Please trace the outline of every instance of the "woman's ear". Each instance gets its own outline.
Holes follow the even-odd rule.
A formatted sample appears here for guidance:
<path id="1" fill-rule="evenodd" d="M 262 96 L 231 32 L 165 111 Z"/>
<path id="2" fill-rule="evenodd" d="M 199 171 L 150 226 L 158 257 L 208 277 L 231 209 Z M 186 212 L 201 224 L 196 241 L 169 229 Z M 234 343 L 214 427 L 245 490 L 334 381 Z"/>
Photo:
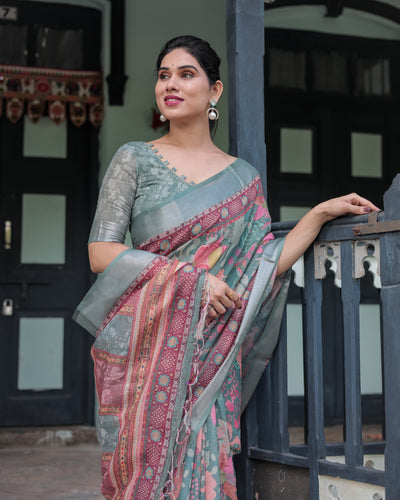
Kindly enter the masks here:
<path id="1" fill-rule="evenodd" d="M 218 101 L 222 94 L 223 90 L 223 85 L 222 81 L 218 80 L 212 85 L 212 92 L 211 99 L 216 99 L 214 100 Z"/>

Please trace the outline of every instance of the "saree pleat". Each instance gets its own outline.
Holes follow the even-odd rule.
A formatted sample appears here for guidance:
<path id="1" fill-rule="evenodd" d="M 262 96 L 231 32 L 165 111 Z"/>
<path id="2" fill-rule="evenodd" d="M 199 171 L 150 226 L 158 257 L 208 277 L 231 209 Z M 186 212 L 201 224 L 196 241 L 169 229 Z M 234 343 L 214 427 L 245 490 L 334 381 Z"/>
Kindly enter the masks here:
<path id="1" fill-rule="evenodd" d="M 275 240 L 270 232 L 270 219 L 263 196 L 260 180 L 251 168 L 238 164 L 210 181 L 213 186 L 212 205 L 199 197 L 195 187 L 179 193 L 177 197 L 137 216 L 132 225 L 140 227 L 143 241 L 114 260 L 97 281 L 77 310 L 75 318 L 97 337 L 92 350 L 95 367 L 96 388 L 99 404 L 99 437 L 103 450 L 103 495 L 110 499 L 158 499 L 162 497 L 199 500 L 236 499 L 236 484 L 231 455 L 240 451 L 240 416 L 276 344 L 288 286 L 288 275 L 275 279 L 276 266 L 284 240 Z M 207 272 L 223 280 L 242 297 L 242 309 L 233 308 L 207 326 L 202 300 L 207 294 Z M 161 228 L 158 234 L 152 228 L 147 239 L 143 223 L 151 220 Z M 179 220 L 191 200 L 197 209 L 192 208 L 185 219 Z M 231 193 L 227 198 L 216 194 L 226 192 L 226 182 L 231 179 Z M 204 184 L 198 188 L 203 192 Z"/>

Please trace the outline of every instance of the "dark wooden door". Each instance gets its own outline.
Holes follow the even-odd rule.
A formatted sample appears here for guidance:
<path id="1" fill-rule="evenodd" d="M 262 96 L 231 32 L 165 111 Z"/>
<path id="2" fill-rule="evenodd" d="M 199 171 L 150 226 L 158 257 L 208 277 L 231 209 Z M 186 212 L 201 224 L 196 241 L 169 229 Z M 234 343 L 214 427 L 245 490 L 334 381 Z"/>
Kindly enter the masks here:
<path id="1" fill-rule="evenodd" d="M 399 169 L 400 157 L 398 113 L 400 108 L 399 79 L 399 42 L 385 42 L 280 30 L 271 30 L 266 32 L 266 129 L 268 201 L 273 220 L 296 220 L 311 207 L 323 200 L 356 191 L 382 208 L 384 194 Z M 323 315 L 325 418 L 327 424 L 342 422 L 343 414 L 343 342 L 340 289 L 334 285 L 333 276 L 328 276 L 324 283 Z M 365 423 L 379 421 L 382 416 L 382 395 L 377 384 L 372 383 L 371 387 L 378 387 L 377 392 L 363 394 L 363 419 Z M 379 306 L 379 292 L 372 284 L 371 276 L 367 274 L 361 285 L 361 305 Z M 301 423 L 304 414 L 303 397 L 291 396 L 289 404 L 292 424 Z M 292 285 L 288 303 L 295 305 L 301 303 L 301 291 Z M 378 350 L 373 366 L 376 373 L 380 354 Z M 379 323 L 376 332 L 379 338 Z M 298 344 L 301 353 L 301 339 Z"/>
<path id="2" fill-rule="evenodd" d="M 13 125 L 4 115 L 0 120 L 0 309 L 0 425 L 55 425 L 91 422 L 93 413 L 93 390 L 89 352 L 91 338 L 72 321 L 72 312 L 88 288 L 90 276 L 88 267 L 86 245 L 97 182 L 98 131 L 88 122 L 78 128 L 68 120 L 57 126 L 45 116 L 35 125 L 25 117 Z M 7 2 L 18 8 L 17 20 L 1 23 L 0 30 L 25 30 L 28 40 L 40 39 L 40 33 L 53 29 L 62 36 L 62 30 L 79 33 L 81 67 L 73 68 L 67 66 L 76 63 L 77 58 L 63 65 L 67 69 L 99 69 L 99 49 L 100 15 L 95 10 L 33 2 Z M 35 65 L 35 53 L 25 53 L 27 65 Z M 64 64 L 51 53 L 47 60 L 59 64 Z"/>

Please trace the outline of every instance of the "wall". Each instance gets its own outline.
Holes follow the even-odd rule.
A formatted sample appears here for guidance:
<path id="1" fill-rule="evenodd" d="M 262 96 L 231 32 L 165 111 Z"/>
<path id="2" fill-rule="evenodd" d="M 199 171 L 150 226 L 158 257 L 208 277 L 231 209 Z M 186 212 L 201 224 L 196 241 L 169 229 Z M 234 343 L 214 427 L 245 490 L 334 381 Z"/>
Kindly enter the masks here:
<path id="1" fill-rule="evenodd" d="M 124 98 L 124 106 L 107 106 L 107 88 L 105 88 L 106 103 L 105 110 L 105 119 L 100 132 L 100 147 L 99 154 L 101 179 L 113 155 L 121 144 L 134 140 L 143 140 L 150 141 L 160 134 L 151 128 L 152 118 L 152 109 L 155 105 L 154 92 L 155 76 L 155 63 L 159 52 L 166 41 L 174 36 L 182 34 L 192 34 L 208 40 L 221 58 L 221 78 L 226 88 L 219 104 L 220 117 L 215 142 L 224 150 L 228 150 L 228 122 L 226 40 L 225 16 L 226 4 L 224 0 L 170 0 L 166 2 L 159 0 L 125 0 L 126 7 L 125 20 L 126 38 L 125 61 L 125 72 L 128 77 Z M 103 14 L 103 38 L 102 55 L 104 76 L 110 73 L 110 36 L 109 32 L 110 18 L 110 2 L 106 0 L 34 0 L 44 2 L 80 5 L 99 9 Z"/>
<path id="2" fill-rule="evenodd" d="M 116 149 L 123 143 L 133 140 L 151 140 L 161 133 L 151 129 L 152 109 L 155 105 L 154 93 L 155 75 L 155 62 L 162 46 L 168 39 L 180 34 L 192 34 L 203 38 L 210 42 L 221 58 L 221 77 L 225 84 L 225 91 L 219 105 L 220 117 L 216 139 L 217 144 L 226 150 L 228 143 L 227 65 L 226 58 L 225 1 L 200 0 L 171 0 L 167 2 L 156 0 L 137 1 L 126 0 L 126 73 L 128 77 L 123 107 L 106 106 L 106 118 L 101 133 L 100 162 L 102 175 Z"/>

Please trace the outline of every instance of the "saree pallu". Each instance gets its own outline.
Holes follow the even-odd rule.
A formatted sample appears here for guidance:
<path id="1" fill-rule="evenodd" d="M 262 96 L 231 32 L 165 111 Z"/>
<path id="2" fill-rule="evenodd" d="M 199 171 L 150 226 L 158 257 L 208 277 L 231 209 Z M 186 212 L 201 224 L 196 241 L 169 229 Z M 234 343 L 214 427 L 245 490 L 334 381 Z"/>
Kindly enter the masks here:
<path id="1" fill-rule="evenodd" d="M 138 248 L 127 250 L 118 256 L 99 277 L 75 313 L 75 319 L 97 337 L 92 349 L 99 406 L 98 429 L 103 452 L 102 465 L 102 494 L 109 499 L 158 499 L 162 498 L 205 499 L 236 498 L 236 486 L 231 455 L 240 451 L 240 414 L 250 397 L 276 344 L 288 286 L 288 275 L 275 279 L 276 266 L 284 240 L 275 240 L 270 231 L 270 219 L 262 192 L 260 179 L 244 165 L 240 164 L 207 182 L 181 193 L 167 203 L 145 212 L 133 222 L 135 234 L 141 241 Z M 206 289 L 208 272 L 222 279 L 241 296 L 242 309 L 231 308 L 208 326 L 205 321 L 205 311 L 201 304 Z"/>

